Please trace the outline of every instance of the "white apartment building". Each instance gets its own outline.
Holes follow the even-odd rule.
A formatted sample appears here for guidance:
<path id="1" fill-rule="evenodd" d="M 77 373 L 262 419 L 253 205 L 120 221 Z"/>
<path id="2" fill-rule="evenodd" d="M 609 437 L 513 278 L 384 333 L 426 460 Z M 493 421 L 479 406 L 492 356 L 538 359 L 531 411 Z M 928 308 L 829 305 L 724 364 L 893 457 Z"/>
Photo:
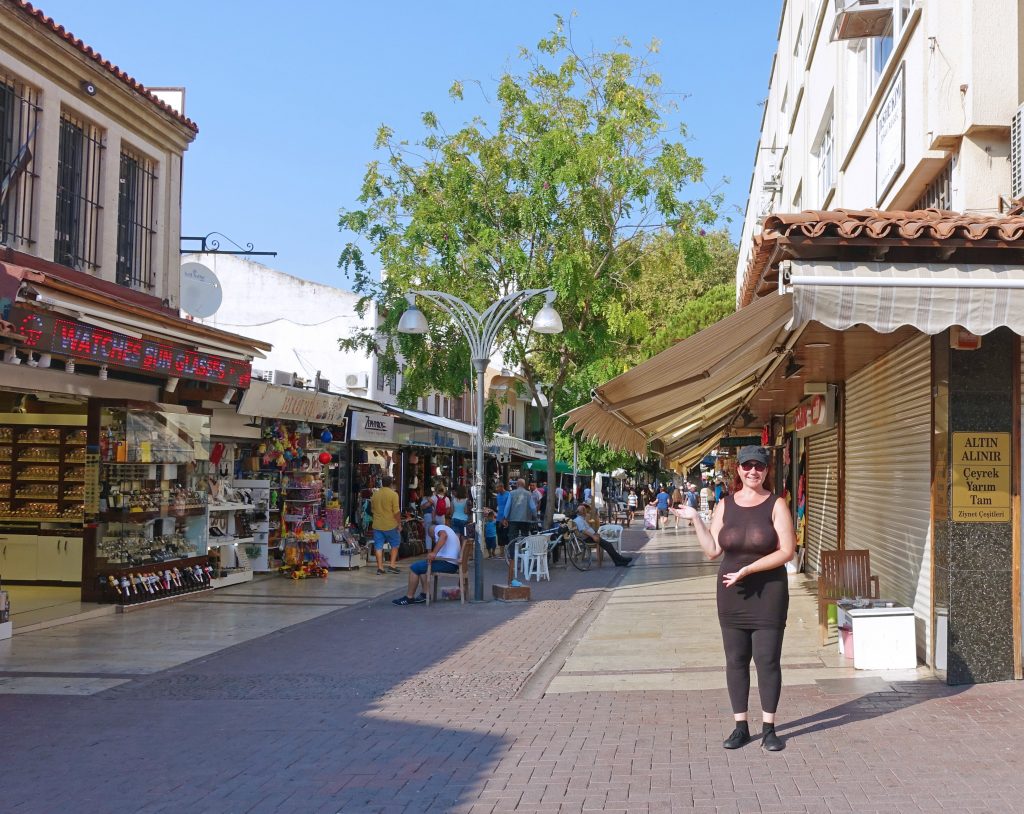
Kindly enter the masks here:
<path id="1" fill-rule="evenodd" d="M 767 214 L 843 208 L 901 210 L 928 208 L 995 214 L 1023 189 L 1011 189 L 1011 124 L 1022 98 L 1021 5 L 1014 0 L 785 0 L 777 34 L 778 48 L 772 65 L 741 238 L 737 279 L 739 285 L 750 260 L 753 239 Z"/>

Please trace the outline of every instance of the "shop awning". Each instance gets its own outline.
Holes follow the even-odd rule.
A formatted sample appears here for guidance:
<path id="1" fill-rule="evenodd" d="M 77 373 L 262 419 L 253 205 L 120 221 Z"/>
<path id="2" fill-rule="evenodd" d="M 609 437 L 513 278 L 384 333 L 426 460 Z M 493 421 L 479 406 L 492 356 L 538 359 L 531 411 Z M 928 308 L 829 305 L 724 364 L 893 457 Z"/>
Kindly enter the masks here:
<path id="1" fill-rule="evenodd" d="M 795 261 L 782 268 L 782 282 L 792 287 L 793 307 L 792 324 L 798 325 L 814 320 L 837 330 L 845 330 L 857 324 L 866 325 L 881 333 L 889 333 L 908 324 L 930 336 L 955 325 L 978 335 L 984 335 L 999 327 L 1008 327 L 1019 335 L 1024 335 L 1024 267 L 1003 265 L 972 265 L 942 266 L 907 263 L 874 263 Z"/>
<path id="2" fill-rule="evenodd" d="M 565 425 L 586 437 L 644 457 L 649 443 L 657 440 L 667 458 L 680 457 L 718 435 L 746 402 L 757 385 L 785 356 L 796 336 L 785 327 L 791 316 L 790 295 L 762 298 L 596 389 L 592 402 L 570 412 Z"/>
<path id="3" fill-rule="evenodd" d="M 532 459 L 539 455 L 544 454 L 545 448 L 543 444 L 537 444 L 503 433 L 495 433 L 487 445 L 501 451 L 521 458 Z"/>
<path id="4" fill-rule="evenodd" d="M 333 426 L 342 424 L 350 402 L 346 397 L 328 393 L 309 391 L 281 385 L 276 385 L 260 380 L 253 380 L 250 387 L 243 395 L 237 411 L 239 415 L 286 419 Z"/>
<path id="5" fill-rule="evenodd" d="M 386 405 L 388 410 L 396 415 L 428 426 L 440 428 L 475 437 L 477 426 L 457 420 L 409 409 L 398 407 L 394 405 Z"/>

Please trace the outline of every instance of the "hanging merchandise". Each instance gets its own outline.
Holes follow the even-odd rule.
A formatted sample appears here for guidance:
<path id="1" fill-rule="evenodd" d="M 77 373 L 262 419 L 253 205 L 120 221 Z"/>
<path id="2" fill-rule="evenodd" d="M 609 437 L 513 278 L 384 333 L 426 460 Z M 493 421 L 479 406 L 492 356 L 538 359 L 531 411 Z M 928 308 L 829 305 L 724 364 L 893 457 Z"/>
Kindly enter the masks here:
<path id="1" fill-rule="evenodd" d="M 329 429 L 325 429 L 321 434 L 320 438 L 323 443 L 331 443 L 333 440 L 333 434 Z"/>

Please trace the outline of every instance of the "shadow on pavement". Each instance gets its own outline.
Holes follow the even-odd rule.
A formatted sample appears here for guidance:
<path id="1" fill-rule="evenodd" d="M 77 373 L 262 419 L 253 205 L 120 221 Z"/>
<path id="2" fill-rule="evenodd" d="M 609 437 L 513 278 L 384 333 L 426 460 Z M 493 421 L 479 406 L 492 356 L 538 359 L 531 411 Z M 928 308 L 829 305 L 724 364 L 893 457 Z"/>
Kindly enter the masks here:
<path id="1" fill-rule="evenodd" d="M 950 686 L 937 680 L 892 682 L 890 690 L 873 692 L 802 718 L 778 723 L 777 729 L 788 741 L 806 735 L 848 725 L 855 722 L 866 721 L 911 707 L 928 701 L 953 697 L 967 690 L 971 685 Z"/>
<path id="2" fill-rule="evenodd" d="M 5 811 L 161 812 L 188 809 L 199 812 L 343 812 L 454 811 L 476 799 L 493 765 L 508 750 L 513 737 L 493 725 L 495 705 L 515 708 L 514 696 L 533 670 L 621 572 L 606 562 L 603 569 L 553 571 L 551 582 L 531 583 L 535 599 L 531 603 L 433 604 L 398 608 L 390 603 L 394 593 L 290 627 L 88 697 L 0 695 L 5 737 L 19 746 L 0 763 Z M 503 562 L 486 562 L 486 588 L 505 579 Z M 217 612 L 211 608 L 210 625 L 217 625 Z"/>

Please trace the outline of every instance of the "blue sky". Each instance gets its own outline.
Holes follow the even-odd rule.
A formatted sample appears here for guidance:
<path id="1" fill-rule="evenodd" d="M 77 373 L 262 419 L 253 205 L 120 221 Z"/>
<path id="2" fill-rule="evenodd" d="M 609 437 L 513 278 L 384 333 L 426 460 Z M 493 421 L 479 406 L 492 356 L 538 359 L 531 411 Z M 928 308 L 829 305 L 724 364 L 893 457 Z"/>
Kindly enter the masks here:
<path id="1" fill-rule="evenodd" d="M 336 228 L 339 207 L 354 207 L 365 164 L 376 157 L 372 145 L 377 126 L 387 122 L 400 136 L 414 139 L 421 134 L 420 114 L 433 109 L 448 129 L 456 129 L 477 110 L 450 101 L 446 92 L 454 80 L 480 80 L 486 88 L 511 64 L 520 46 L 532 46 L 552 28 L 555 13 L 566 15 L 573 9 L 533 0 L 499 3 L 466 0 L 378 3 L 318 0 L 292 4 L 262 0 L 194 0 L 138 2 L 128 0 L 38 0 L 42 10 L 145 85 L 187 87 L 186 114 L 199 124 L 200 134 L 185 156 L 183 234 L 224 233 L 240 243 L 279 253 L 277 258 L 255 259 L 299 277 L 348 288 L 336 261 L 346 239 Z M 690 130 L 689 151 L 705 159 L 709 184 L 731 181 L 723 187 L 736 236 L 746 199 L 782 0 L 680 0 L 659 2 L 579 1 L 572 35 L 581 48 L 610 49 L 621 35 L 640 47 L 655 37 L 662 41 L 656 64 L 668 91 L 685 95 L 677 114 Z"/>

